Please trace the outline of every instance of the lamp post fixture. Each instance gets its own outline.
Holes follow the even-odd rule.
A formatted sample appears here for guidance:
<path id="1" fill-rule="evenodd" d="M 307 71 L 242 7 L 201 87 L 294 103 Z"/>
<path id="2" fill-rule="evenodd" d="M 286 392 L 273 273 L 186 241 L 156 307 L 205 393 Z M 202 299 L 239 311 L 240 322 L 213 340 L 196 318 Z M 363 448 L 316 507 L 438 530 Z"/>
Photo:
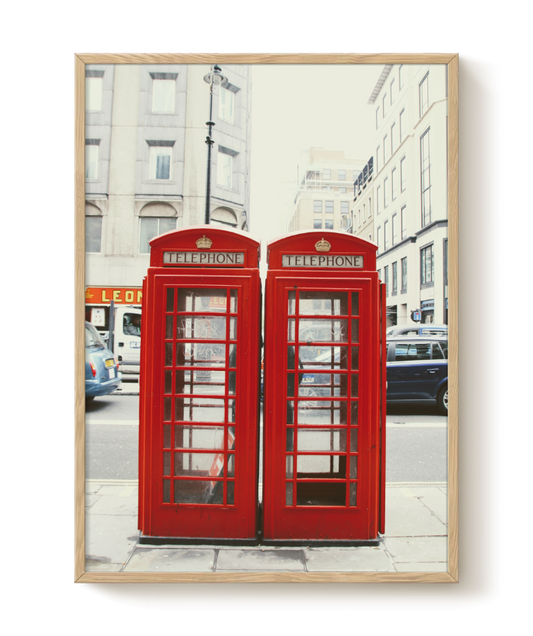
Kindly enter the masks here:
<path id="1" fill-rule="evenodd" d="M 210 191 L 211 169 L 211 147 L 214 143 L 212 136 L 212 127 L 216 124 L 212 121 L 213 117 L 212 113 L 213 99 L 213 87 L 221 85 L 227 78 L 221 74 L 221 68 L 217 65 L 212 65 L 209 73 L 204 76 L 204 81 L 210 85 L 210 98 L 209 121 L 205 123 L 208 127 L 208 134 L 206 138 L 206 143 L 208 147 L 207 160 L 207 172 L 206 195 L 205 224 L 210 224 Z"/>

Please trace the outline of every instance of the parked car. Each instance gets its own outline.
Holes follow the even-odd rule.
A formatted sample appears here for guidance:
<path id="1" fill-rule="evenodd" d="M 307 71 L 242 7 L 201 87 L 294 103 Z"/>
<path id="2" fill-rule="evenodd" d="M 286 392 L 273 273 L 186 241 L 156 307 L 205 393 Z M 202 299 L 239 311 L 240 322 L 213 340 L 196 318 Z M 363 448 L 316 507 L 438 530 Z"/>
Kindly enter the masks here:
<path id="1" fill-rule="evenodd" d="M 407 335 L 420 335 L 424 336 L 437 335 L 447 335 L 448 331 L 448 325 L 439 325 L 431 323 L 423 323 L 421 324 L 393 326 L 386 329 L 386 334 L 387 338 L 392 336 Z"/>
<path id="2" fill-rule="evenodd" d="M 100 396 L 108 394 L 114 391 L 119 385 L 122 379 L 122 374 L 118 369 L 118 364 L 112 352 L 106 348 L 102 339 L 94 326 L 87 322 L 85 324 L 85 368 L 86 372 L 85 383 L 85 389 L 86 401 L 90 401 L 96 396 Z"/>
<path id="3" fill-rule="evenodd" d="M 447 337 L 439 336 L 396 336 L 387 339 L 387 403 L 435 403 L 442 414 L 448 414 L 448 342 Z"/>

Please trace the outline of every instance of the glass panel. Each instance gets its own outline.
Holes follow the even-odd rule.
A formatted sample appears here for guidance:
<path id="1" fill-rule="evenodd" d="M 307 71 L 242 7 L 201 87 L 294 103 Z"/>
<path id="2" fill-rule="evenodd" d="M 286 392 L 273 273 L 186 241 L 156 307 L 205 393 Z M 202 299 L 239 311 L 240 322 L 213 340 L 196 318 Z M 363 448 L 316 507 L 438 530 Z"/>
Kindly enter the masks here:
<path id="1" fill-rule="evenodd" d="M 237 319 L 236 317 L 232 317 L 230 318 L 230 322 L 229 339 L 232 340 L 236 340 L 237 338 Z"/>
<path id="2" fill-rule="evenodd" d="M 293 456 L 289 454 L 286 458 L 286 477 L 288 478 L 292 478 L 293 476 Z"/>
<path id="3" fill-rule="evenodd" d="M 208 369 L 203 369 L 198 371 L 176 371 L 176 393 L 191 394 L 216 395 L 225 395 L 225 373 L 223 370 L 219 371 Z"/>
<path id="4" fill-rule="evenodd" d="M 166 323 L 165 338 L 168 339 L 172 339 L 173 335 L 173 316 L 167 314 L 166 319 Z"/>
<path id="5" fill-rule="evenodd" d="M 230 312 L 233 313 L 237 313 L 238 303 L 238 290 L 231 290 L 230 293 Z"/>
<path id="6" fill-rule="evenodd" d="M 235 422 L 235 401 L 234 399 L 230 399 L 229 401 L 228 399 L 228 422 L 233 423 Z"/>
<path id="7" fill-rule="evenodd" d="M 347 342 L 348 335 L 347 320 L 300 319 L 299 324 L 299 342 L 305 342 L 309 345 L 314 342 Z"/>
<path id="8" fill-rule="evenodd" d="M 225 366 L 226 345 L 222 344 L 183 343 L 176 343 L 176 366 L 188 366 L 192 367 L 199 366 L 204 366 L 221 367 Z"/>
<path id="9" fill-rule="evenodd" d="M 287 368 L 290 369 L 294 370 L 295 368 L 295 347 L 290 345 L 287 349 Z M 303 365 L 300 355 L 301 351 L 301 349 L 299 349 L 299 367 L 302 367 Z"/>
<path id="10" fill-rule="evenodd" d="M 229 374 L 228 391 L 230 395 L 234 395 L 236 391 L 236 372 L 229 372 Z"/>
<path id="11" fill-rule="evenodd" d="M 355 343 L 359 342 L 359 319 L 353 319 L 352 322 L 352 342 L 356 342 Z"/>
<path id="12" fill-rule="evenodd" d="M 215 317 L 201 316 L 197 317 L 177 316 L 177 339 L 184 339 L 224 340 L 226 337 L 226 317 Z"/>
<path id="13" fill-rule="evenodd" d="M 353 292 L 352 295 L 352 315 L 359 315 L 359 293 L 357 292 Z"/>
<path id="14" fill-rule="evenodd" d="M 175 420 L 179 420 L 189 422 L 203 422 L 224 423 L 224 400 L 215 398 L 198 398 L 176 398 L 175 403 Z"/>
<path id="15" fill-rule="evenodd" d="M 163 428 L 163 444 L 164 448 L 170 448 L 171 444 L 171 426 L 169 425 L 164 425 Z"/>
<path id="16" fill-rule="evenodd" d="M 346 429 L 319 429 L 305 430 L 299 429 L 297 435 L 297 445 L 298 451 L 346 452 Z M 297 466 L 301 468 L 300 463 Z M 300 457 L 298 460 L 300 462 Z"/>
<path id="17" fill-rule="evenodd" d="M 286 506 L 292 506 L 293 504 L 293 482 L 287 482 L 286 485 Z"/>
<path id="18" fill-rule="evenodd" d="M 229 345 L 229 367 L 232 368 L 236 367 L 237 357 L 237 346 L 236 344 L 233 344 Z"/>
<path id="19" fill-rule="evenodd" d="M 221 481 L 185 480 L 182 479 L 174 481 L 174 503 L 205 504 L 223 504 L 223 482 Z"/>
<path id="20" fill-rule="evenodd" d="M 301 291 L 299 301 L 299 315 L 345 315 L 348 313 L 347 306 L 347 292 Z"/>
<path id="21" fill-rule="evenodd" d="M 296 326 L 296 321 L 293 319 L 289 319 L 288 322 L 288 341 L 293 343 L 296 339 L 296 329 L 295 324 Z"/>
<path id="22" fill-rule="evenodd" d="M 174 288 L 167 288 L 167 302 L 166 311 L 169 312 L 173 312 L 174 310 Z"/>
<path id="23" fill-rule="evenodd" d="M 350 431 L 350 452 L 354 453 L 358 451 L 358 429 L 356 428 L 351 428 Z"/>
<path id="24" fill-rule="evenodd" d="M 286 418 L 286 423 L 289 424 L 293 424 L 294 422 L 294 401 L 287 401 Z"/>
<path id="25" fill-rule="evenodd" d="M 164 400 L 164 421 L 170 421 L 171 419 L 171 398 L 169 397 L 165 397 Z"/>
<path id="26" fill-rule="evenodd" d="M 164 453 L 163 454 L 163 475 L 166 476 L 170 476 L 171 457 L 171 453 L 166 452 Z"/>
<path id="27" fill-rule="evenodd" d="M 347 404 L 344 402 L 334 401 L 298 401 L 298 424 L 316 425 L 325 426 L 323 425 L 347 424 Z"/>
<path id="28" fill-rule="evenodd" d="M 293 316 L 296 312 L 296 292 L 294 291 L 289 291 L 288 298 L 288 314 Z"/>
<path id="29" fill-rule="evenodd" d="M 358 402 L 355 401 L 351 403 L 351 425 L 355 426 L 356 425 L 358 424 Z"/>
<path id="30" fill-rule="evenodd" d="M 163 480 L 163 503 L 170 503 L 170 480 Z"/>
<path id="31" fill-rule="evenodd" d="M 306 369 L 310 368 L 323 369 L 348 369 L 348 362 L 347 347 L 311 346 L 299 346 L 299 356 L 302 367 Z"/>
<path id="32" fill-rule="evenodd" d="M 232 481 L 228 481 L 227 484 L 227 505 L 234 505 L 234 482 Z"/>
<path id="33" fill-rule="evenodd" d="M 195 312 L 193 313 L 207 312 L 226 313 L 227 297 L 227 289 L 178 289 L 178 312 Z"/>
<path id="34" fill-rule="evenodd" d="M 221 453 L 202 453 L 176 452 L 174 458 L 174 476 L 194 476 L 217 477 L 222 477 L 224 469 L 224 455 Z"/>
<path id="35" fill-rule="evenodd" d="M 297 506 L 346 506 L 346 483 L 316 482 L 297 482 Z"/>
<path id="36" fill-rule="evenodd" d="M 358 374 L 353 374 L 351 377 L 351 396 L 354 397 L 358 397 L 358 382 L 359 378 Z"/>
<path id="37" fill-rule="evenodd" d="M 173 347 L 172 343 L 165 343 L 165 366 L 172 366 L 172 351 Z"/>
<path id="38" fill-rule="evenodd" d="M 317 455 L 298 455 L 296 463 L 297 467 L 297 477 L 311 477 L 314 475 L 324 476 L 325 473 L 331 478 L 346 478 L 346 457 Z M 339 459 L 342 459 L 342 468 L 340 468 L 341 463 Z"/>
<path id="39" fill-rule="evenodd" d="M 292 428 L 287 428 L 286 431 L 286 450 L 290 452 L 294 450 L 294 429 Z"/>
<path id="40" fill-rule="evenodd" d="M 295 383 L 295 374 L 293 373 L 287 373 L 287 397 L 294 397 Z"/>
<path id="41" fill-rule="evenodd" d="M 357 456 L 351 456 L 350 459 L 350 477 L 351 479 L 355 479 L 357 478 L 358 458 Z"/>
<path id="42" fill-rule="evenodd" d="M 224 448 L 224 427 L 192 426 L 185 426 L 177 425 L 175 428 L 175 448 L 206 449 L 218 450 Z"/>
<path id="43" fill-rule="evenodd" d="M 307 373 L 305 374 L 299 374 L 299 384 L 298 395 L 306 398 L 313 397 L 347 397 L 347 374 L 341 374 Z"/>
<path id="44" fill-rule="evenodd" d="M 171 394 L 172 392 L 172 371 L 166 370 L 165 373 L 165 382 L 164 393 L 167 394 Z"/>
<path id="45" fill-rule="evenodd" d="M 357 506 L 357 484 L 355 483 L 351 483 L 350 486 L 350 492 L 349 505 L 352 506 Z"/>
<path id="46" fill-rule="evenodd" d="M 359 368 L 359 347 L 352 347 L 352 370 L 358 370 Z"/>
<path id="47" fill-rule="evenodd" d="M 229 454 L 228 457 L 227 471 L 227 475 L 230 477 L 234 477 L 235 475 L 235 455 L 233 454 Z"/>

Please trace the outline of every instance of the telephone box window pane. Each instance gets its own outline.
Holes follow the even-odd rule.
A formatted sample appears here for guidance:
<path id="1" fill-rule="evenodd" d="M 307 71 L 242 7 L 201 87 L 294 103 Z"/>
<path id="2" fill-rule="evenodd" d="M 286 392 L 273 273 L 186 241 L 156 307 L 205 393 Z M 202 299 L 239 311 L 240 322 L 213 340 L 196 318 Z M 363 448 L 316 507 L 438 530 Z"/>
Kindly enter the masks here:
<path id="1" fill-rule="evenodd" d="M 300 319 L 299 324 L 299 342 L 305 342 L 309 345 L 314 342 L 348 342 L 348 320 L 328 320 Z"/>
<path id="2" fill-rule="evenodd" d="M 188 422 L 201 422 L 224 423 L 224 400 L 215 398 L 195 398 L 176 398 L 175 405 L 176 412 L 175 419 Z"/>
<path id="3" fill-rule="evenodd" d="M 224 453 L 200 453 L 178 452 L 174 454 L 174 475 L 179 477 L 184 476 L 211 477 L 222 477 L 224 469 Z"/>
<path id="4" fill-rule="evenodd" d="M 230 328 L 229 339 L 232 340 L 236 340 L 237 338 L 237 319 L 236 317 L 232 317 L 231 319 L 230 317 Z"/>
<path id="5" fill-rule="evenodd" d="M 293 319 L 289 319 L 288 322 L 288 341 L 293 343 L 296 339 L 296 329 L 295 324 L 296 326 L 296 321 Z"/>
<path id="6" fill-rule="evenodd" d="M 176 343 L 176 366 L 201 367 L 225 367 L 226 345 L 222 344 L 181 343 Z"/>
<path id="7" fill-rule="evenodd" d="M 287 482 L 286 485 L 286 506 L 292 506 L 293 504 L 293 482 Z"/>
<path id="8" fill-rule="evenodd" d="M 309 478 L 318 475 L 323 476 L 327 474 L 330 478 L 346 478 L 346 471 L 340 469 L 339 456 L 311 455 L 297 455 L 297 478 Z M 345 467 L 345 457 L 343 457 L 343 464 Z"/>
<path id="9" fill-rule="evenodd" d="M 170 421 L 171 419 L 171 398 L 169 397 L 165 397 L 164 400 L 164 421 Z"/>
<path id="10" fill-rule="evenodd" d="M 163 480 L 163 503 L 170 503 L 170 480 Z"/>
<path id="11" fill-rule="evenodd" d="M 167 394 L 171 394 L 172 392 L 172 371 L 165 370 L 165 384 L 164 393 Z"/>
<path id="12" fill-rule="evenodd" d="M 351 429 L 350 432 L 350 452 L 354 453 L 359 451 L 358 450 L 358 429 Z"/>
<path id="13" fill-rule="evenodd" d="M 299 354 L 301 365 L 304 369 L 315 369 L 319 370 L 326 369 L 348 369 L 348 359 L 346 347 L 310 346 L 302 346 L 299 347 Z"/>
<path id="14" fill-rule="evenodd" d="M 299 374 L 299 388 L 298 395 L 302 397 L 308 397 L 312 396 L 323 397 L 347 397 L 347 375 L 319 373 L 315 374 L 308 373 L 306 374 Z"/>
<path id="15" fill-rule="evenodd" d="M 319 426 L 330 425 L 346 425 L 347 421 L 347 406 L 345 402 L 335 401 L 336 402 L 324 401 L 298 401 L 298 425 L 315 425 Z"/>
<path id="16" fill-rule="evenodd" d="M 225 371 L 216 371 L 208 369 L 203 369 L 199 371 L 176 371 L 176 394 L 225 395 Z"/>
<path id="17" fill-rule="evenodd" d="M 289 291 L 288 298 L 288 314 L 293 316 L 296 312 L 296 292 L 292 291 Z"/>
<path id="18" fill-rule="evenodd" d="M 172 349 L 173 347 L 172 343 L 165 343 L 165 366 L 172 366 Z"/>
<path id="19" fill-rule="evenodd" d="M 163 430 L 164 433 L 163 438 L 164 438 L 163 442 L 164 448 L 170 448 L 171 446 L 171 426 L 169 425 L 164 425 Z"/>
<path id="20" fill-rule="evenodd" d="M 355 401 L 351 403 L 351 425 L 354 426 L 358 424 L 358 403 L 359 402 Z"/>
<path id="21" fill-rule="evenodd" d="M 235 423 L 235 401 L 234 399 L 230 399 L 229 401 L 228 399 L 228 422 L 231 423 Z"/>
<path id="22" fill-rule="evenodd" d="M 226 289 L 206 289 L 201 288 L 197 289 L 178 289 L 178 312 L 203 313 L 213 312 L 220 313 L 226 313 L 227 299 L 227 293 Z"/>
<path id="23" fill-rule="evenodd" d="M 224 427 L 191 426 L 175 425 L 175 448 L 199 449 L 200 450 L 224 450 Z"/>
<path id="24" fill-rule="evenodd" d="M 230 312 L 233 313 L 237 313 L 238 305 L 238 290 L 231 290 L 230 293 Z"/>
<path id="25" fill-rule="evenodd" d="M 169 312 L 173 312 L 174 310 L 174 289 L 172 288 L 167 288 L 167 304 L 166 311 Z"/>
<path id="26" fill-rule="evenodd" d="M 298 451 L 340 452 L 346 452 L 346 429 L 320 429 L 299 429 L 297 436 L 297 445 Z"/>
<path id="27" fill-rule="evenodd" d="M 301 291 L 299 301 L 299 315 L 345 315 L 348 313 L 347 308 L 347 292 Z"/>
<path id="28" fill-rule="evenodd" d="M 170 453 L 163 453 L 163 475 L 166 476 L 170 476 L 171 457 Z"/>
<path id="29" fill-rule="evenodd" d="M 237 345 L 233 344 L 229 345 L 229 367 L 232 368 L 236 367 L 237 355 Z"/>
<path id="30" fill-rule="evenodd" d="M 174 503 L 193 504 L 223 504 L 223 481 L 186 480 L 180 479 L 174 481 Z"/>
<path id="31" fill-rule="evenodd" d="M 234 482 L 232 481 L 228 481 L 227 484 L 227 505 L 234 505 Z"/>
<path id="32" fill-rule="evenodd" d="M 227 472 L 227 476 L 230 477 L 235 477 L 235 455 L 233 454 L 229 454 L 228 457 Z"/>
<path id="33" fill-rule="evenodd" d="M 354 507 L 357 506 L 357 484 L 355 483 L 351 483 L 350 486 L 350 494 L 349 505 Z"/>
<path id="34" fill-rule="evenodd" d="M 287 428 L 286 433 L 286 450 L 289 451 L 293 451 L 294 449 L 294 429 L 292 428 Z"/>
<path id="35" fill-rule="evenodd" d="M 352 315 L 354 316 L 359 315 L 359 293 L 357 292 L 353 292 L 352 295 Z"/>
<path id="36" fill-rule="evenodd" d="M 351 456 L 350 459 L 350 478 L 353 479 L 357 479 L 358 467 L 358 457 L 356 456 Z"/>
<path id="37" fill-rule="evenodd" d="M 358 397 L 358 382 L 359 376 L 357 375 L 352 375 L 351 380 L 351 396 L 354 397 Z"/>
<path id="38" fill-rule="evenodd" d="M 286 458 L 286 478 L 292 478 L 293 476 L 293 465 L 294 461 L 292 455 L 288 455 Z"/>
<path id="39" fill-rule="evenodd" d="M 359 347 L 352 347 L 352 370 L 358 370 L 359 368 Z"/>
<path id="40" fill-rule="evenodd" d="M 352 342 L 357 343 L 359 342 L 359 321 L 358 319 L 354 319 L 353 321 L 352 319 Z"/>
<path id="41" fill-rule="evenodd" d="M 297 506 L 346 506 L 346 483 L 316 482 L 298 482 L 297 487 Z"/>
<path id="42" fill-rule="evenodd" d="M 287 373 L 287 397 L 294 397 L 295 385 L 295 374 L 291 373 Z"/>
<path id="43" fill-rule="evenodd" d="M 177 339 L 225 340 L 226 335 L 226 317 L 221 317 L 203 316 L 193 317 L 177 316 Z"/>
<path id="44" fill-rule="evenodd" d="M 172 339 L 173 335 L 173 316 L 167 315 L 166 318 L 166 325 L 165 338 L 168 339 Z"/>
<path id="45" fill-rule="evenodd" d="M 235 394 L 236 384 L 236 372 L 229 372 L 228 392 L 231 396 Z"/>

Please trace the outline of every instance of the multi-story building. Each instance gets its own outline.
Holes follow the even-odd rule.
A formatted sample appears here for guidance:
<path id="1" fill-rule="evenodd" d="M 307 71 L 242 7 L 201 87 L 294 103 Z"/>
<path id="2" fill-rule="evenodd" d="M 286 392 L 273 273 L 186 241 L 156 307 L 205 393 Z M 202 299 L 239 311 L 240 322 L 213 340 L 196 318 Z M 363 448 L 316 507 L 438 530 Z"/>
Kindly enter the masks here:
<path id="1" fill-rule="evenodd" d="M 448 310 L 447 273 L 447 78 L 445 65 L 385 65 L 368 103 L 375 108 L 375 153 L 354 185 L 354 199 L 351 208 L 351 223 L 353 233 L 378 244 L 378 267 L 381 279 L 387 286 L 387 309 L 388 325 L 410 323 L 412 310 L 422 310 L 422 322 L 447 323 Z"/>
<path id="2" fill-rule="evenodd" d="M 353 183 L 361 171 L 365 161 L 346 157 L 343 151 L 328 150 L 321 148 L 312 148 L 302 152 L 297 175 L 297 190 L 294 200 L 292 215 L 289 224 L 289 231 L 296 231 L 308 229 L 316 229 L 339 230 L 346 229 L 350 215 L 350 207 L 353 196 Z"/>
<path id="3" fill-rule="evenodd" d="M 210 116 L 210 87 L 203 78 L 211 71 L 208 65 L 88 65 L 86 69 L 86 286 L 87 317 L 91 320 L 91 307 L 108 305 L 109 301 L 140 305 L 142 281 L 149 264 L 149 241 L 155 236 L 174 229 L 204 223 L 206 205 L 207 147 L 205 142 L 208 131 L 206 124 Z M 229 65 L 221 67 L 225 82 L 213 89 L 212 120 L 215 124 L 212 131 L 210 219 L 212 223 L 248 230 L 249 221 L 250 177 L 251 83 L 250 66 Z"/>

